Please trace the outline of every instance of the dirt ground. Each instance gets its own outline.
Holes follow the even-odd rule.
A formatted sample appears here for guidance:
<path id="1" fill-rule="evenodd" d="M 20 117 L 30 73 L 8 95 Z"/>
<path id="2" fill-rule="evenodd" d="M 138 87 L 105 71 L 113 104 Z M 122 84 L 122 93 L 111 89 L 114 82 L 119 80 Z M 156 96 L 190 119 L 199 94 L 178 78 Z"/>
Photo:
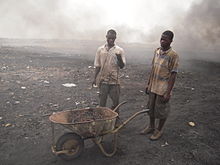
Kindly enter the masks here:
<path id="1" fill-rule="evenodd" d="M 149 121 L 147 115 L 140 115 L 134 119 L 119 132 L 118 145 L 117 153 L 113 157 L 109 158 L 105 157 L 101 152 L 98 147 L 88 140 L 85 141 L 85 148 L 81 156 L 75 160 L 69 161 L 64 161 L 51 153 L 51 126 L 48 118 L 50 114 L 64 110 L 89 107 L 96 107 L 98 100 L 97 88 L 90 88 L 94 73 L 93 62 L 94 55 L 87 56 L 69 53 L 63 54 L 59 52 L 45 50 L 40 48 L 26 47 L 5 47 L 0 47 L 0 140 L 0 165 L 68 165 L 70 164 L 81 165 L 93 164 L 100 165 L 106 164 L 131 165 L 215 165 L 220 164 L 220 84 L 220 63 L 197 60 L 182 60 L 180 69 L 171 100 L 172 110 L 164 130 L 164 133 L 161 139 L 157 141 L 149 141 L 149 135 L 145 136 L 137 134 Z M 143 93 L 147 74 L 150 68 L 150 60 L 134 60 L 128 59 L 126 68 L 121 73 L 122 86 L 121 95 L 121 101 L 127 101 L 127 103 L 120 108 L 120 116 L 122 120 L 125 120 L 136 112 L 145 108 L 147 101 L 147 96 Z M 58 125 L 55 130 L 57 139 L 64 132 L 69 131 Z M 104 141 L 108 149 L 111 145 L 111 137 L 107 136 Z M 74 83 L 76 87 L 66 87 L 61 84 Z M 188 122 L 194 122 L 196 126 L 190 126 Z M 108 107 L 112 103 L 109 100 Z"/>

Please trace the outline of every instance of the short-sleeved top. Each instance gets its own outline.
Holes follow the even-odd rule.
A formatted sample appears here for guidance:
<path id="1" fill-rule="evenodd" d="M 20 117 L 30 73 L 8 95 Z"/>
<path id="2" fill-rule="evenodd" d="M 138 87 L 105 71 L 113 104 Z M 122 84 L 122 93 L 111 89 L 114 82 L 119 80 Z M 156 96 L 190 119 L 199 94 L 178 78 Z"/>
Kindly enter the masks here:
<path id="1" fill-rule="evenodd" d="M 119 67 L 117 57 L 115 54 L 121 54 L 124 65 L 126 62 L 124 52 L 124 50 L 120 47 L 116 45 L 115 45 L 111 48 L 108 51 L 108 47 L 107 44 L 104 45 L 98 48 L 96 54 L 94 64 L 95 67 L 101 67 L 97 80 L 97 84 L 99 84 L 101 82 L 111 84 L 120 84 L 119 77 Z"/>
<path id="2" fill-rule="evenodd" d="M 167 90 L 168 86 L 168 82 L 170 78 L 172 72 L 178 72 L 179 58 L 178 54 L 171 48 L 166 51 L 164 51 L 160 48 L 157 48 L 155 51 L 153 60 L 152 61 L 152 68 L 150 76 L 150 82 L 149 80 L 148 90 L 153 93 L 160 95 L 164 95 Z"/>

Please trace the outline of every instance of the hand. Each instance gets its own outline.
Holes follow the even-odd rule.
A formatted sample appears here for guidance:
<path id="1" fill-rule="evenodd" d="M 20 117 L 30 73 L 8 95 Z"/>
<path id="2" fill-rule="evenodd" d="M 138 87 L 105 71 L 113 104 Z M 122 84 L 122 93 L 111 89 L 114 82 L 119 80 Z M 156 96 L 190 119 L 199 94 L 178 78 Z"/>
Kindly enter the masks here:
<path id="1" fill-rule="evenodd" d="M 119 66 L 121 70 L 125 65 L 122 59 L 122 57 L 120 53 L 115 53 L 115 54 L 117 58 L 117 63 Z"/>
<path id="2" fill-rule="evenodd" d="M 116 58 L 121 57 L 121 54 L 120 53 L 116 53 L 114 54 L 118 57 Z"/>
<path id="3" fill-rule="evenodd" d="M 96 85 L 96 81 L 95 79 L 92 83 L 92 87 L 98 86 Z"/>
<path id="4" fill-rule="evenodd" d="M 145 89 L 145 94 L 149 95 L 148 88 L 147 86 Z"/>
<path id="5" fill-rule="evenodd" d="M 171 96 L 170 93 L 166 92 L 163 96 L 164 100 L 164 103 L 167 103 L 169 100 Z"/>

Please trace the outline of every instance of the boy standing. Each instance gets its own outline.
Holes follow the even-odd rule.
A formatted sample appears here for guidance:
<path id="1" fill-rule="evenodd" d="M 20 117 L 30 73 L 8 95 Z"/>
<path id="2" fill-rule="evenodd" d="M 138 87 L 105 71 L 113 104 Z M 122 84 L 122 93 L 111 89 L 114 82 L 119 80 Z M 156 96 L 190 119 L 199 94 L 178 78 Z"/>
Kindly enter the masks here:
<path id="1" fill-rule="evenodd" d="M 149 126 L 142 130 L 141 133 L 142 134 L 154 133 L 153 134 L 150 138 L 151 140 L 155 140 L 159 139 L 162 135 L 162 130 L 168 116 L 170 107 L 169 102 L 171 96 L 171 92 L 175 82 L 177 71 L 178 73 L 179 56 L 170 46 L 173 40 L 174 35 L 172 31 L 166 31 L 164 32 L 163 32 L 161 37 L 160 42 L 161 47 L 156 49 L 154 55 L 154 57 L 152 63 L 152 68 L 148 81 L 146 89 L 146 94 L 149 94 L 148 107 L 150 110 L 149 112 L 150 122 Z M 155 125 L 155 120 L 159 118 L 159 123 L 157 128 Z"/>
<path id="2" fill-rule="evenodd" d="M 120 87 L 119 74 L 119 70 L 123 68 L 125 65 L 125 61 L 124 50 L 120 47 L 115 44 L 116 35 L 116 31 L 111 29 L 107 33 L 106 37 L 107 43 L 100 47 L 98 49 L 96 53 L 94 64 L 95 68 L 95 74 L 94 78 L 93 85 L 97 85 L 99 86 L 100 98 L 99 105 L 103 107 L 107 106 L 106 105 L 108 95 L 109 95 L 113 103 L 112 107 L 110 108 L 114 109 L 119 103 Z"/>

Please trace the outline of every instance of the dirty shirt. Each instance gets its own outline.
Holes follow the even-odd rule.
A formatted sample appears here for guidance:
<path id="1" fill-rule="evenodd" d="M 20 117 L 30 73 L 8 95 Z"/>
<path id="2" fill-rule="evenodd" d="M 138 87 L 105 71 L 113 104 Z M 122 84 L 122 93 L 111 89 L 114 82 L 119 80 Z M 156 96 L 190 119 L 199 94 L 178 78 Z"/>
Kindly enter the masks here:
<path id="1" fill-rule="evenodd" d="M 117 57 L 115 54 L 121 54 L 124 65 L 126 62 L 124 54 L 124 50 L 120 47 L 116 45 L 115 45 L 111 48 L 108 51 L 108 47 L 107 44 L 104 45 L 98 48 L 96 54 L 94 64 L 95 67 L 101 67 L 97 80 L 97 84 L 103 83 L 112 84 L 120 84 L 119 79 L 119 67 Z"/>
<path id="2" fill-rule="evenodd" d="M 164 95 L 166 93 L 168 86 L 168 82 L 172 72 L 178 72 L 179 58 L 178 54 L 171 48 L 166 51 L 164 51 L 160 48 L 157 48 L 155 51 L 153 60 L 152 61 L 152 68 L 150 76 L 150 80 L 148 86 L 148 90 L 153 93 L 160 95 Z"/>

